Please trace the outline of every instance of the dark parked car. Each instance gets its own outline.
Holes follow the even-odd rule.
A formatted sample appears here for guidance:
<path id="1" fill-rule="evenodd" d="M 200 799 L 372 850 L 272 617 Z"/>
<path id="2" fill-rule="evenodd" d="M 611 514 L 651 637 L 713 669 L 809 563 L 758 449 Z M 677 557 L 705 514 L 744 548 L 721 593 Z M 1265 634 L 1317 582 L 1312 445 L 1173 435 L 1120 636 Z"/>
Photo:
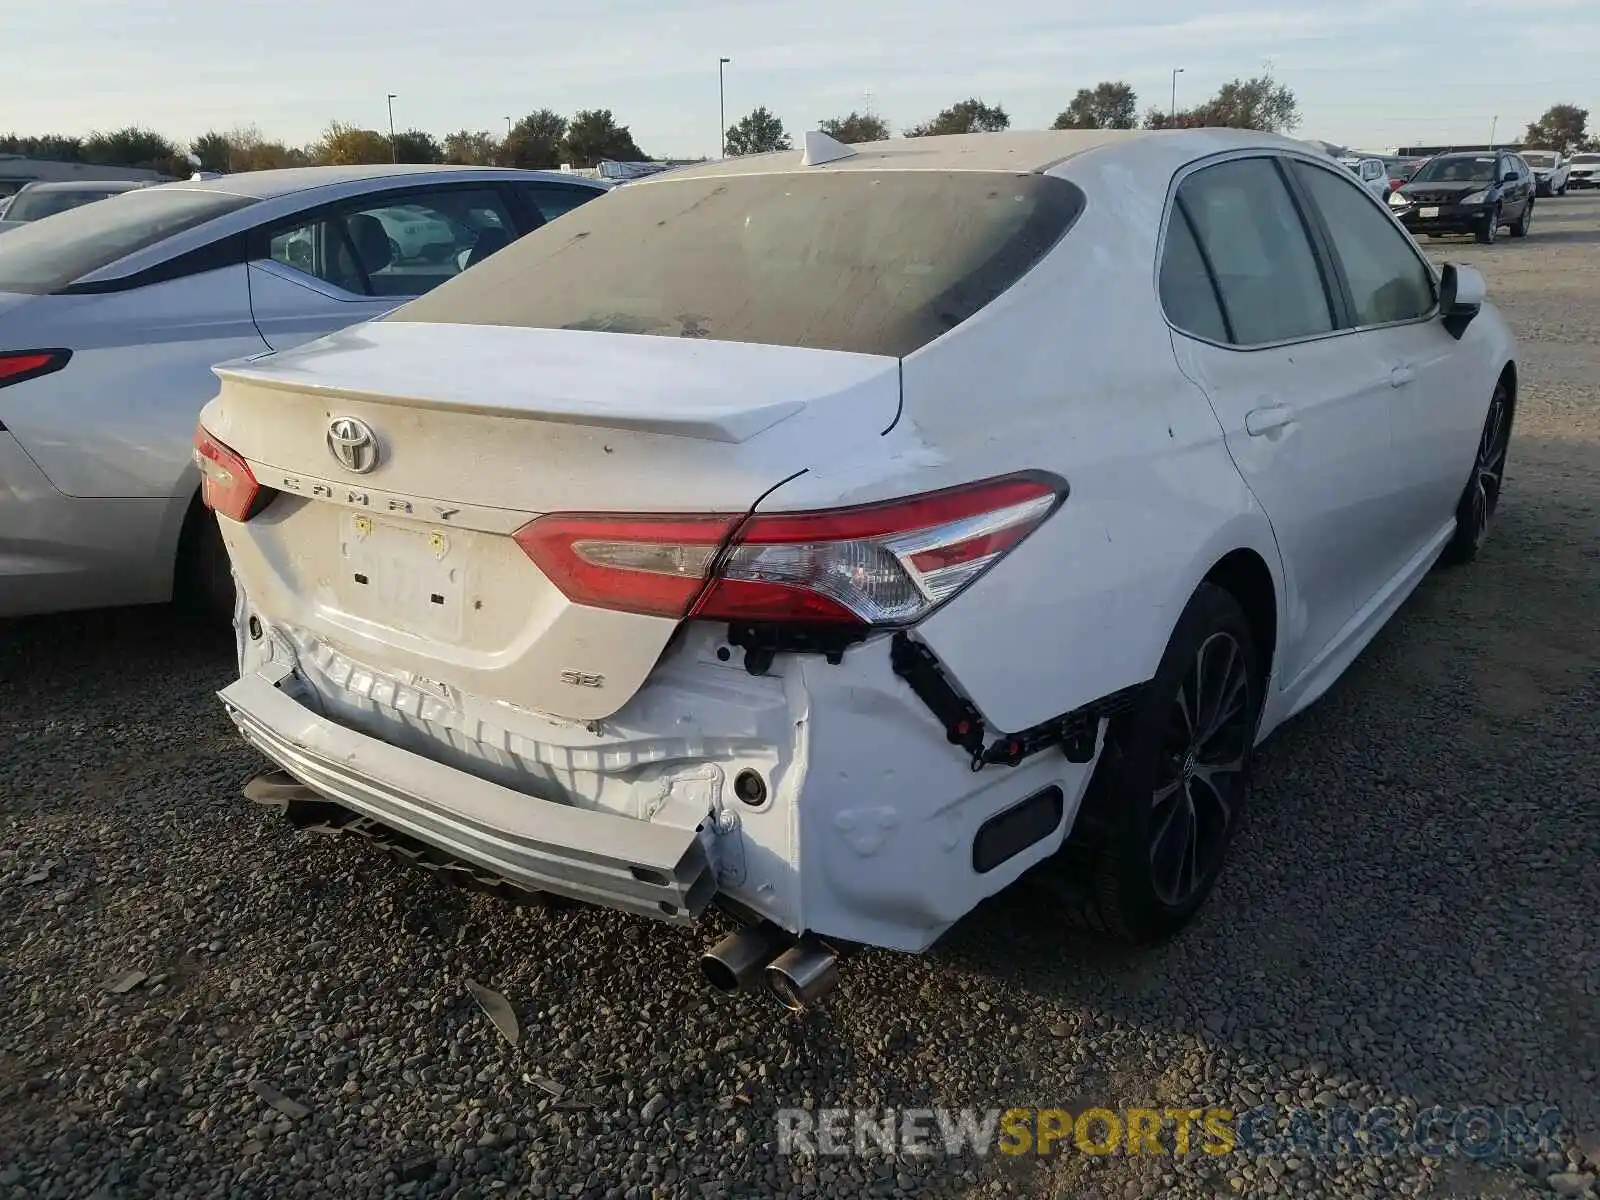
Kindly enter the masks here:
<path id="1" fill-rule="evenodd" d="M 1413 235 L 1473 234 L 1480 243 L 1493 243 L 1501 226 L 1508 226 L 1512 237 L 1525 237 L 1532 222 L 1536 186 L 1533 172 L 1519 156 L 1507 151 L 1445 153 L 1432 157 L 1404 185 L 1392 192 L 1388 200 L 1397 217 Z"/>

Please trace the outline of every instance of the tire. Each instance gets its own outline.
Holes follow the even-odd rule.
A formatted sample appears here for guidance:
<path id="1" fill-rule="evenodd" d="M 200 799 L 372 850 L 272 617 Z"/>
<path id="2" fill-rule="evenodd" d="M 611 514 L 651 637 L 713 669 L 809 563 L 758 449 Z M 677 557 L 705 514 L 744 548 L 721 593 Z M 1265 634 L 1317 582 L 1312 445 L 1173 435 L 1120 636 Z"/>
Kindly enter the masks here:
<path id="1" fill-rule="evenodd" d="M 191 506 L 181 537 L 177 576 L 174 592 L 178 604 L 206 623 L 222 627 L 231 625 L 234 615 L 236 592 L 229 559 L 214 515 L 196 500 Z"/>
<path id="2" fill-rule="evenodd" d="M 1530 200 L 1526 205 L 1519 221 L 1510 227 L 1510 233 L 1513 238 L 1525 238 L 1529 231 L 1534 208 L 1534 203 Z"/>
<path id="3" fill-rule="evenodd" d="M 1489 216 L 1484 226 L 1475 232 L 1475 240 L 1481 244 L 1493 244 L 1496 240 L 1501 214 L 1497 207 Z"/>
<path id="4" fill-rule="evenodd" d="M 1048 868 L 1064 887 L 1081 889 L 1069 898 L 1068 917 L 1073 923 L 1138 946 L 1172 937 L 1190 921 L 1212 890 L 1244 810 L 1263 687 L 1253 635 L 1243 609 L 1229 591 L 1204 582 L 1181 614 L 1155 675 L 1134 712 L 1113 722 L 1072 835 Z M 1226 720 L 1216 735 L 1198 744 L 1186 731 L 1190 691 L 1198 694 L 1201 721 L 1221 707 Z M 1207 774 L 1207 761 L 1227 763 L 1230 769 Z"/>
<path id="5" fill-rule="evenodd" d="M 1503 488 L 1504 474 L 1515 411 L 1509 391 L 1503 379 L 1496 384 L 1475 455 L 1471 475 L 1458 502 L 1455 533 L 1440 557 L 1446 565 L 1462 565 L 1476 559 L 1486 540 Z"/>

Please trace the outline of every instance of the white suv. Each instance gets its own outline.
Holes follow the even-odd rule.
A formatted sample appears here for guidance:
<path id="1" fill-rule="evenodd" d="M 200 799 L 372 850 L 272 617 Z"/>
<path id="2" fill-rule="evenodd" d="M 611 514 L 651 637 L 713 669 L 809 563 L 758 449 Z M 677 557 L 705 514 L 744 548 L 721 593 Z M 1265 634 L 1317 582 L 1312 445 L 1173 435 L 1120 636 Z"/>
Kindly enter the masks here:
<path id="1" fill-rule="evenodd" d="M 1569 160 L 1560 152 L 1545 150 L 1525 150 L 1519 155 L 1528 165 L 1535 177 L 1538 197 L 1564 196 L 1568 188 L 1571 168 Z"/>

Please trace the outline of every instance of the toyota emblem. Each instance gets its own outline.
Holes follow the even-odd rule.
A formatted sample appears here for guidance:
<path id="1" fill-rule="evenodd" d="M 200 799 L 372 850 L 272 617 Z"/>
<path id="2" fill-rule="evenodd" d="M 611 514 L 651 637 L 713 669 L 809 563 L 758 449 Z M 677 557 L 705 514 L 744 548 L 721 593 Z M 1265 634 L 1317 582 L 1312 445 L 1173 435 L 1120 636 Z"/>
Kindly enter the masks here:
<path id="1" fill-rule="evenodd" d="M 363 421 L 349 417 L 336 417 L 330 422 L 326 440 L 330 451 L 341 466 L 354 473 L 367 473 L 375 468 L 379 460 L 379 449 L 377 440 L 373 432 Z"/>

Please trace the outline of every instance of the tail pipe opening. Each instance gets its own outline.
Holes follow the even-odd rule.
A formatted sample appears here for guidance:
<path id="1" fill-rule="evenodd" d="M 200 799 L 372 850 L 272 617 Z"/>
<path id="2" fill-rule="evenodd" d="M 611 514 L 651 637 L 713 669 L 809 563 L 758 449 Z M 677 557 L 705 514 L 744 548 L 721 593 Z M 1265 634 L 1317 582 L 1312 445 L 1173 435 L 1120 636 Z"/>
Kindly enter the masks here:
<path id="1" fill-rule="evenodd" d="M 792 1011 L 801 1012 L 829 993 L 838 983 L 838 954 L 814 939 L 802 939 L 779 955 L 766 966 L 765 975 L 767 986 L 779 1000 Z"/>
<path id="2" fill-rule="evenodd" d="M 701 957 L 700 964 L 703 977 L 717 990 L 727 993 L 740 991 L 753 983 L 763 970 L 785 947 L 791 939 L 770 925 L 760 925 L 742 929 L 730 934 L 708 949 Z"/>

